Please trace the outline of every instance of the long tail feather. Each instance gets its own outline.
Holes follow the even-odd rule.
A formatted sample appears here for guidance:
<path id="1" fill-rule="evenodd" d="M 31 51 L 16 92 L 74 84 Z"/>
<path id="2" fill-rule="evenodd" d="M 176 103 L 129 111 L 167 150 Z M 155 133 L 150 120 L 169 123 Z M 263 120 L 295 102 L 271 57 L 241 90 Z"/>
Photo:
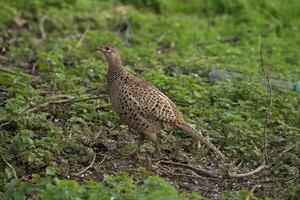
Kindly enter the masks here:
<path id="1" fill-rule="evenodd" d="M 213 144 L 200 133 L 195 130 L 186 123 L 184 122 L 182 123 L 180 123 L 176 124 L 178 128 L 182 129 L 182 130 L 188 134 L 195 140 L 205 144 L 212 150 L 215 154 L 223 159 L 225 159 L 226 158 L 224 154 Z"/>

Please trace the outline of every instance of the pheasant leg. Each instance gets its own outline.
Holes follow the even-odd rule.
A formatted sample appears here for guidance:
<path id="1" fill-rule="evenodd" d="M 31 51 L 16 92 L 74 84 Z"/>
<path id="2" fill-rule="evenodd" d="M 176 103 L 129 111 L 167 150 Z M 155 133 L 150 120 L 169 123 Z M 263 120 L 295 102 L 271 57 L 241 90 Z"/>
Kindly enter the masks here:
<path id="1" fill-rule="evenodd" d="M 155 141 L 155 148 L 158 160 L 159 158 L 160 160 L 163 156 L 163 154 L 162 154 L 160 146 L 159 141 Z"/>

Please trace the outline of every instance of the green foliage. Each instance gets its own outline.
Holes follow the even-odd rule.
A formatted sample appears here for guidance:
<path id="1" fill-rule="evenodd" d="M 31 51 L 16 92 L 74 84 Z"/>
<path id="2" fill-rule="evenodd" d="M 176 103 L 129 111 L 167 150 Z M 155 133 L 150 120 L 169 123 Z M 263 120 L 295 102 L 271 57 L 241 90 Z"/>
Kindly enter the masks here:
<path id="1" fill-rule="evenodd" d="M 241 190 L 239 191 L 232 195 L 232 194 L 227 193 L 223 195 L 223 199 L 226 200 L 236 200 L 245 199 L 250 198 L 248 199 L 258 200 L 258 198 L 257 198 L 252 194 L 251 193 L 251 192 L 245 190 Z"/>
<path id="2" fill-rule="evenodd" d="M 194 193 L 177 191 L 161 178 L 143 175 L 135 179 L 125 175 L 113 176 L 106 176 L 103 182 L 90 181 L 79 185 L 76 179 L 66 180 L 62 178 L 87 165 L 96 150 L 93 146 L 107 140 L 116 142 L 118 150 L 129 149 L 123 141 L 133 143 L 133 134 L 125 130 L 106 134 L 108 130 L 116 124 L 118 120 L 106 98 L 68 104 L 48 105 L 35 112 L 25 112 L 30 108 L 36 107 L 46 102 L 71 96 L 79 99 L 106 93 L 106 64 L 103 57 L 94 51 L 95 47 L 105 43 L 113 43 L 119 47 L 126 68 L 131 72 L 149 81 L 163 91 L 176 103 L 188 122 L 198 129 L 204 130 L 230 159 L 234 165 L 240 164 L 241 171 L 247 171 L 259 165 L 262 157 L 262 140 L 268 100 L 268 93 L 262 79 L 259 50 L 261 41 L 263 44 L 263 59 L 272 79 L 284 81 L 293 84 L 300 80 L 299 38 L 300 24 L 300 0 L 239 0 L 235 1 L 215 0 L 174 0 L 122 0 L 118 1 L 78 0 L 61 1 L 57 0 L 0 1 L 0 155 L 0 199 L 2 191 L 6 199 L 24 199 L 25 195 L 35 197 L 66 199 L 98 199 L 101 192 L 103 199 L 113 198 L 120 199 L 163 199 L 167 196 L 173 199 L 196 199 L 200 197 Z M 300 138 L 300 96 L 288 89 L 280 89 L 274 86 L 273 105 L 267 131 L 270 162 L 274 161 L 282 150 L 293 147 L 282 156 L 273 167 L 262 173 L 255 184 L 264 185 L 255 196 L 279 199 L 296 199 L 299 192 L 299 181 L 291 179 L 299 174 L 300 156 L 299 146 L 293 146 Z M 199 159 L 210 155 L 205 150 L 194 150 L 189 147 L 180 146 L 180 141 L 190 140 L 175 134 L 172 142 L 163 145 L 166 152 L 181 149 Z M 244 199 L 249 196 L 253 199 L 257 198 L 249 192 L 253 185 L 245 187 L 242 183 L 238 188 L 222 187 L 218 192 L 219 197 L 224 191 L 223 199 Z M 213 69 L 220 69 L 241 74 L 243 78 L 210 84 L 208 73 Z M 108 171 L 100 166 L 94 168 L 93 174 L 114 174 L 118 169 Z M 32 179 L 34 183 L 14 179 L 15 174 L 21 179 Z M 121 155 L 116 151 L 107 151 L 114 158 Z M 288 176 L 292 181 L 284 181 Z M 277 183 L 268 184 L 270 180 Z M 38 174 L 33 179 L 32 174 Z"/>
<path id="3" fill-rule="evenodd" d="M 102 182 L 98 182 L 91 180 L 88 181 L 83 184 L 79 184 L 73 180 L 63 180 L 55 178 L 53 181 L 41 177 L 37 175 L 34 176 L 35 184 L 29 184 L 14 180 L 9 183 L 4 194 L 4 199 L 19 199 L 31 194 L 45 200 L 49 199 L 53 200 L 58 199 L 60 200 L 65 199 L 73 200 L 88 199 L 107 200 L 111 199 L 122 200 L 138 200 L 143 199 L 147 200 L 156 199 L 163 200 L 172 199 L 176 200 L 187 199 L 183 196 L 178 194 L 175 188 L 171 186 L 168 182 L 161 178 L 157 177 L 150 177 L 145 179 L 143 183 L 139 185 L 135 184 L 132 178 L 125 174 L 120 174 L 116 176 L 106 176 Z M 200 199 L 200 196 L 193 194 L 194 199 Z"/>

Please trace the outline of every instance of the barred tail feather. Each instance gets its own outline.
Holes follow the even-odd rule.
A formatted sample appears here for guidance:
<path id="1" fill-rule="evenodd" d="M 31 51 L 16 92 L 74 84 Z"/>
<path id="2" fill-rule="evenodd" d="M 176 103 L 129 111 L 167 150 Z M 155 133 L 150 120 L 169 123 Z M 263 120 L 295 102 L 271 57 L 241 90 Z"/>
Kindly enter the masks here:
<path id="1" fill-rule="evenodd" d="M 225 159 L 226 158 L 224 154 L 214 145 L 200 133 L 195 130 L 189 125 L 187 123 L 183 122 L 184 123 L 180 123 L 176 124 L 177 127 L 181 129 L 188 134 L 195 140 L 205 144 L 206 145 L 212 150 L 215 154 L 223 159 Z"/>

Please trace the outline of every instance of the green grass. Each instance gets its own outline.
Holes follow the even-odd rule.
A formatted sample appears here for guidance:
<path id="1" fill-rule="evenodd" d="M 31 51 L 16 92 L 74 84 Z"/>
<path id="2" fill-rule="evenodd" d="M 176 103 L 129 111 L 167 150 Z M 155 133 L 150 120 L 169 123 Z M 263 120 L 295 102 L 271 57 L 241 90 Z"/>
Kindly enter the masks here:
<path id="1" fill-rule="evenodd" d="M 262 158 L 263 132 L 268 104 L 268 95 L 267 88 L 260 80 L 265 78 L 261 72 L 260 55 L 260 45 L 263 44 L 263 59 L 272 79 L 279 80 L 293 84 L 300 80 L 300 49 L 300 2 L 296 0 L 241 0 L 235 1 L 213 0 L 192 1 L 144 0 L 122 1 L 70 0 L 66 1 L 50 0 L 43 1 L 37 0 L 26 1 L 16 0 L 12 1 L 0 1 L 1 12 L 0 17 L 0 143 L 0 195 L 22 188 L 21 194 L 28 192 L 32 195 L 47 195 L 65 187 L 80 191 L 81 199 L 88 199 L 87 194 L 91 191 L 97 194 L 106 190 L 110 194 L 115 194 L 112 188 L 105 188 L 95 192 L 88 183 L 76 184 L 88 179 L 101 180 L 94 177 L 81 178 L 71 176 L 90 163 L 92 156 L 96 151 L 93 145 L 109 140 L 116 142 L 119 150 L 105 152 L 115 160 L 126 153 L 121 151 L 133 147 L 123 141 L 133 141 L 135 135 L 128 131 L 116 131 L 108 136 L 106 131 L 119 122 L 106 98 L 67 104 L 46 106 L 35 112 L 25 111 L 49 100 L 54 100 L 69 96 L 79 99 L 99 95 L 106 95 L 106 64 L 103 56 L 93 50 L 98 46 L 107 43 L 112 43 L 119 48 L 125 65 L 128 70 L 150 82 L 167 94 L 178 106 L 189 123 L 200 130 L 204 130 L 231 160 L 229 170 L 247 171 L 258 166 Z M 274 87 L 273 105 L 267 131 L 269 146 L 269 163 L 274 162 L 280 153 L 292 146 L 274 165 L 251 179 L 249 184 L 237 183 L 238 187 L 224 186 L 217 192 L 205 192 L 195 189 L 201 195 L 212 198 L 216 195 L 225 199 L 245 199 L 253 185 L 263 185 L 254 191 L 256 198 L 287 199 L 296 199 L 300 184 L 299 180 L 300 150 L 299 145 L 293 146 L 300 138 L 300 96 L 291 90 Z M 199 160 L 203 157 L 209 159 L 213 157 L 205 148 L 197 151 L 190 148 L 190 139 L 176 133 L 171 135 L 163 133 L 163 146 L 167 156 L 172 157 L 173 152 L 179 152 L 179 157 L 185 153 Z M 208 74 L 214 68 L 242 74 L 245 78 L 210 84 Z M 164 175 L 160 176 L 174 182 L 179 194 L 171 185 L 166 191 L 174 192 L 180 198 L 197 198 L 185 196 L 184 191 L 194 190 L 182 187 L 183 179 L 170 179 Z M 146 177 L 136 177 L 126 191 L 140 192 L 143 196 L 144 187 L 142 183 Z M 96 177 L 106 174 L 113 174 L 119 169 L 111 170 L 97 165 L 91 168 Z M 45 182 L 41 184 L 27 180 L 33 180 L 32 176 L 41 176 Z M 15 185 L 14 170 L 19 179 Z M 151 175 L 159 175 L 154 171 L 148 169 Z M 150 146 L 146 146 L 144 156 L 149 150 Z M 59 180 L 69 176 L 72 180 Z M 35 187 L 39 188 L 38 192 L 31 192 Z M 130 169 L 129 176 L 136 176 Z M 44 28 L 45 38 L 41 38 Z M 84 32 L 84 38 L 79 42 Z M 147 163 L 141 163 L 145 168 Z M 231 167 L 239 165 L 238 169 Z M 71 199 L 76 197 L 63 197 Z"/>

